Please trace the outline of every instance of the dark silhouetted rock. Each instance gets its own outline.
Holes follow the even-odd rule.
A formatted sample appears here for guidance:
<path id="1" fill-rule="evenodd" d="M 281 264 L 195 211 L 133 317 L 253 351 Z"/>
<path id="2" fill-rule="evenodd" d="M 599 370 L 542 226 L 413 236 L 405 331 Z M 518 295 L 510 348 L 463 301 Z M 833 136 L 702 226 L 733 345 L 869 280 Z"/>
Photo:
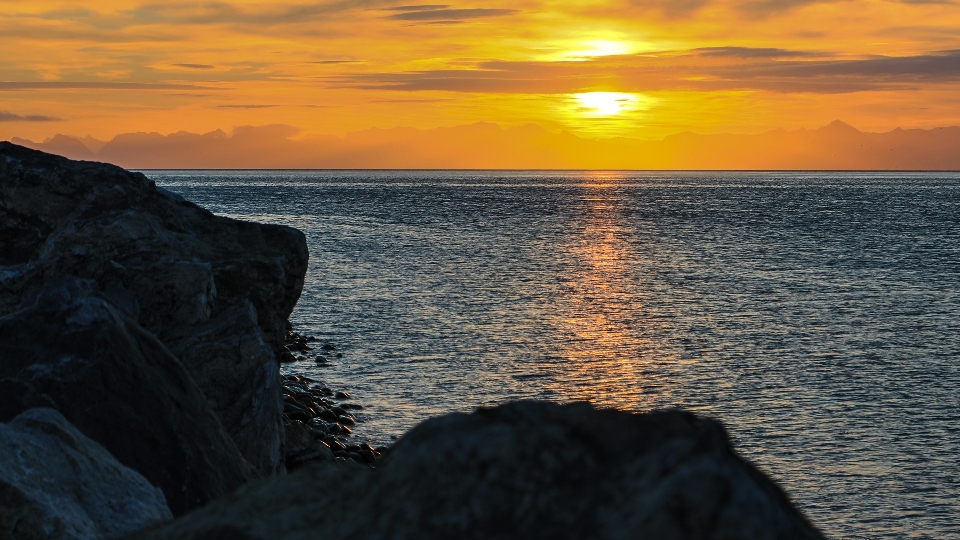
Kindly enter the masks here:
<path id="1" fill-rule="evenodd" d="M 430 420 L 407 433 L 373 471 L 333 464 L 313 465 L 286 477 L 252 483 L 194 513 L 131 538 L 144 540 L 209 538 L 231 526 L 251 539 L 498 539 L 641 539 L 674 540 L 709 539 L 823 539 L 774 483 L 733 452 L 721 424 L 683 412 L 635 413 L 595 409 L 588 404 L 559 405 L 535 402 L 520 402 L 467 414 L 453 414 Z"/>
<path id="2" fill-rule="evenodd" d="M 176 342 L 172 351 L 182 362 L 219 415 L 223 424 L 230 427 L 229 432 L 235 441 L 248 441 L 247 454 L 259 456 L 261 473 L 276 472 L 276 464 L 283 460 L 282 439 L 277 436 L 275 424 L 262 417 L 265 411 L 273 410 L 277 398 L 276 390 L 281 384 L 278 366 L 270 347 L 264 342 L 258 329 L 256 310 L 248 300 L 220 312 L 204 323 L 197 325 L 192 333 Z M 244 375 L 244 384 L 238 384 L 237 373 Z"/>
<path id="3" fill-rule="evenodd" d="M 22 309 L 0 319 L 0 422 L 8 421 L 25 410 L 44 406 L 59 410 L 77 429 L 109 450 L 122 463 L 138 472 L 163 491 L 171 510 L 178 515 L 227 493 L 253 477 L 250 469 L 188 372 L 159 340 L 102 299 L 89 296 L 98 288 L 94 281 L 59 277 L 29 299 Z"/>
<path id="4" fill-rule="evenodd" d="M 308 257 L 304 235 L 289 227 L 242 222 L 217 216 L 155 186 L 147 177 L 106 164 L 73 161 L 0 141 L 0 316 L 11 313 L 27 298 L 52 278 L 71 275 L 95 280 L 101 295 L 152 333 L 178 355 L 213 404 L 224 425 L 248 461 L 261 475 L 282 471 L 282 409 L 276 357 L 285 352 L 283 340 L 288 318 L 301 292 Z M 220 333 L 218 340 L 209 339 L 213 331 Z"/>
<path id="5" fill-rule="evenodd" d="M 121 464 L 101 446 L 83 435 L 54 409 L 29 409 L 4 425 L 0 423 L 0 538 L 59 540 L 87 539 L 92 540 L 113 538 L 173 519 L 162 492 L 150 484 L 143 476 Z"/>

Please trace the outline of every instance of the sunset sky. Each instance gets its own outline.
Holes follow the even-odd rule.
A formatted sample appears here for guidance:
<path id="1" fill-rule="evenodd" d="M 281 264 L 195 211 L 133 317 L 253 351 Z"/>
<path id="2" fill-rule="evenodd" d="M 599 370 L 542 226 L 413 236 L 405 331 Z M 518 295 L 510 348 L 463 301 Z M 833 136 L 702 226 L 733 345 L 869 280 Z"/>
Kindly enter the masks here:
<path id="1" fill-rule="evenodd" d="M 41 139 L 59 133 L 108 139 L 121 132 L 205 132 L 245 125 L 288 124 L 304 136 L 403 126 L 424 129 L 485 121 L 508 127 L 531 123 L 592 138 L 623 136 L 652 140 L 687 130 L 703 133 L 755 133 L 775 128 L 815 128 L 838 118 L 864 131 L 959 125 L 960 113 L 960 3 L 949 0 L 777 0 L 465 1 L 454 4 L 421 4 L 372 0 L 271 3 L 240 1 L 200 2 L 76 2 L 0 0 L 0 137 Z"/>

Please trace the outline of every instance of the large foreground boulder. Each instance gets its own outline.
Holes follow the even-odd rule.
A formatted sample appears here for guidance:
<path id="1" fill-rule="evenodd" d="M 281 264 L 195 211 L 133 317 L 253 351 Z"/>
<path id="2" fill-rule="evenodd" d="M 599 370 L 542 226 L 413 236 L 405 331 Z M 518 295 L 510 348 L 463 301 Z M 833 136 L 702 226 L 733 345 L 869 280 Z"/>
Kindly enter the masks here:
<path id="1" fill-rule="evenodd" d="M 559 405 L 535 402 L 519 402 L 470 414 L 453 414 L 430 420 L 405 435 L 375 471 L 332 464 L 311 466 L 288 476 L 246 485 L 232 495 L 157 529 L 132 536 L 140 540 L 231 538 L 242 539 L 494 539 L 645 539 L 668 540 L 719 539 L 823 539 L 774 483 L 733 452 L 721 424 L 683 412 L 635 413 L 595 409 L 587 404 Z"/>
<path id="2" fill-rule="evenodd" d="M 122 465 L 101 446 L 83 435 L 56 411 L 51 409 L 31 409 L 21 414 L 5 425 L 0 424 L 0 538 L 24 540 L 94 540 L 115 538 L 172 519 L 161 491 L 150 484 L 143 476 Z"/>
<path id="3" fill-rule="evenodd" d="M 95 280 L 100 294 L 175 351 L 202 389 L 248 462 L 262 475 L 282 471 L 282 406 L 277 357 L 284 352 L 283 337 L 289 316 L 301 292 L 307 264 L 305 235 L 289 227 L 242 222 L 217 216 L 155 186 L 146 176 L 106 164 L 74 161 L 0 141 L 0 316 L 11 313 L 45 283 L 55 278 L 69 275 Z M 220 339 L 210 340 L 211 332 L 216 332 Z"/>
<path id="4" fill-rule="evenodd" d="M 228 493 L 253 477 L 251 470 L 187 371 L 160 341 L 101 298 L 90 296 L 97 291 L 94 281 L 62 277 L 43 288 L 18 311 L 0 319 L 0 422 L 9 421 L 27 409 L 45 407 L 56 409 L 84 434 L 102 445 L 122 463 L 140 473 L 164 492 L 171 511 L 178 515 Z"/>

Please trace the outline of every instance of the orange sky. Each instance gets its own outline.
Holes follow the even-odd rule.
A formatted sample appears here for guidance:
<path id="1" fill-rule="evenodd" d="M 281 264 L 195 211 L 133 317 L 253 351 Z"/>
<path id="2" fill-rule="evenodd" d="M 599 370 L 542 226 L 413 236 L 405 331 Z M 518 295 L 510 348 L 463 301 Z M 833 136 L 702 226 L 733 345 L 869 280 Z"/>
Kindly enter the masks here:
<path id="1" fill-rule="evenodd" d="M 556 132 L 563 129 L 584 137 L 625 136 L 653 140 L 681 131 L 755 133 L 774 128 L 819 127 L 838 117 L 864 131 L 960 125 L 960 4 L 950 0 L 625 0 L 618 1 L 478 0 L 446 5 L 367 0 L 274 3 L 235 1 L 193 3 L 159 2 L 0 0 L 0 138 L 42 139 L 59 133 L 108 139 L 121 132 L 203 132 L 243 125 L 288 124 L 305 136 L 404 126 L 422 129 L 486 121 L 506 127 L 534 123 Z"/>

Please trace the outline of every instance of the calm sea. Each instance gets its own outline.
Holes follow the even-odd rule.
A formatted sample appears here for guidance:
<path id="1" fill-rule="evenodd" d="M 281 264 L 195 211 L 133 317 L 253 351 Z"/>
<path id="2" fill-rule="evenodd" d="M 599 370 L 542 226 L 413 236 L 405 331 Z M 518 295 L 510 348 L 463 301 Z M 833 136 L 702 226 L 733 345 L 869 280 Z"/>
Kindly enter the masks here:
<path id="1" fill-rule="evenodd" d="M 292 319 L 299 330 L 333 343 L 344 356 L 325 369 L 310 362 L 289 366 L 349 392 L 367 408 L 358 436 L 385 443 L 429 416 L 517 399 L 581 400 L 633 410 L 680 407 L 724 421 L 739 452 L 776 479 L 819 527 L 836 538 L 960 538 L 960 174 L 528 172 L 145 171 L 158 184 L 224 216 L 290 225 L 306 232 L 311 258 L 304 292 Z"/>

